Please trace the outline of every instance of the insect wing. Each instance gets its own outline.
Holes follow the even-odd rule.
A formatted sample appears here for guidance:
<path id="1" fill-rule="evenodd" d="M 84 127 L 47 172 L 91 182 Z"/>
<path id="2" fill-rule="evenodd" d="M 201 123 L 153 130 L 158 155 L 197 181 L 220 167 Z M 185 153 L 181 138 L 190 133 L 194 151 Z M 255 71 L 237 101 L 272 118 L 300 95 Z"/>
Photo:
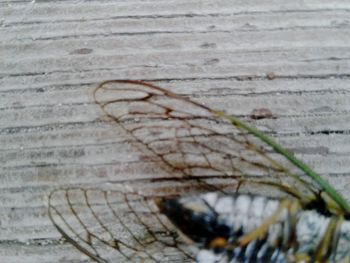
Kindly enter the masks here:
<path id="1" fill-rule="evenodd" d="M 55 226 L 64 238 L 89 257 L 99 263 L 116 262 L 153 262 L 189 262 L 193 261 L 187 248 L 179 241 L 176 233 L 169 227 L 152 200 L 142 195 L 131 192 L 112 190 L 70 188 L 52 192 L 49 199 L 49 215 Z"/>
<path id="2" fill-rule="evenodd" d="M 232 121 L 225 115 L 195 102 L 148 83 L 128 80 L 116 80 L 101 83 L 94 92 L 95 99 L 107 116 L 108 116 L 128 133 L 130 139 L 141 151 L 168 171 L 171 176 L 167 179 L 179 183 L 180 187 L 176 188 L 173 183 L 168 183 L 173 189 L 165 189 L 164 193 L 172 195 L 182 192 L 193 193 L 214 190 L 225 192 L 236 191 L 240 184 L 260 186 L 248 190 L 262 194 L 271 194 L 271 189 L 263 192 L 264 187 L 278 189 L 283 194 L 290 194 L 304 202 L 319 198 L 318 193 L 323 190 L 322 186 L 307 176 L 303 171 L 270 145 L 253 134 L 249 129 Z M 136 191 L 119 190 L 106 190 L 73 188 L 55 191 L 51 194 L 49 210 L 50 216 L 56 227 L 67 240 L 84 253 L 97 262 L 180 262 L 193 261 L 192 255 L 196 255 L 196 251 L 189 251 L 189 247 L 183 245 L 168 222 L 159 212 L 153 201 L 157 194 L 145 196 Z M 157 177 L 149 182 L 157 182 Z M 145 184 L 140 189 L 144 190 Z"/>
<path id="3" fill-rule="evenodd" d="M 139 81 L 123 80 L 115 80 L 101 83 L 95 91 L 94 95 L 96 101 L 101 107 L 105 113 L 129 133 L 136 142 L 143 147 L 143 151 L 147 152 L 179 177 L 189 179 L 200 178 L 201 185 L 210 186 L 216 190 L 215 184 L 209 184 L 203 177 L 235 180 L 237 187 L 237 182 L 260 182 L 278 188 L 284 192 L 291 191 L 297 198 L 308 200 L 312 198 L 316 198 L 316 194 L 321 188 L 281 154 L 275 152 L 273 148 L 265 143 L 245 129 L 218 116 L 215 111 L 200 104 L 151 84 Z"/>

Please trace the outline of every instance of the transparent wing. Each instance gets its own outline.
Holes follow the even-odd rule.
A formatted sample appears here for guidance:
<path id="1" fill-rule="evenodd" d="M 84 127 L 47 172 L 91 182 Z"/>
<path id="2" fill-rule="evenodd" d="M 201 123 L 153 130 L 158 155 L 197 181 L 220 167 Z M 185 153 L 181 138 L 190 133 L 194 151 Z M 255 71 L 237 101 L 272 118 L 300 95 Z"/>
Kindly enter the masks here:
<path id="1" fill-rule="evenodd" d="M 307 202 L 311 199 L 316 199 L 318 194 L 323 189 L 317 184 L 311 180 L 299 169 L 282 155 L 277 153 L 273 148 L 243 128 L 218 116 L 218 112 L 190 100 L 148 83 L 128 80 L 115 80 L 101 83 L 95 91 L 94 95 L 96 101 L 101 107 L 105 113 L 123 128 L 152 156 L 173 172 L 178 178 L 198 179 L 202 187 L 218 189 L 214 184 L 209 184 L 203 177 L 229 178 L 243 182 L 262 182 L 266 185 L 274 186 L 297 197 L 303 201 Z"/>
<path id="2" fill-rule="evenodd" d="M 115 80 L 101 83 L 94 92 L 95 99 L 105 113 L 130 135 L 130 142 L 134 143 L 140 150 L 170 172 L 172 182 L 165 182 L 163 189 L 161 177 L 142 184 L 139 188 L 132 184 L 132 190 L 126 191 L 124 187 L 108 190 L 74 188 L 55 191 L 50 196 L 49 214 L 55 226 L 68 241 L 91 258 L 98 262 L 191 262 L 196 251 L 182 243 L 168 222 L 159 212 L 154 203 L 154 198 L 160 195 L 171 195 L 183 193 L 195 193 L 211 190 L 226 192 L 236 191 L 242 184 L 249 187 L 250 192 L 271 195 L 271 187 L 283 194 L 289 194 L 299 199 L 304 204 L 321 200 L 320 195 L 324 188 L 301 169 L 273 147 L 240 123 L 231 121 L 229 117 L 222 113 L 148 83 L 128 80 Z M 143 193 L 147 187 L 151 189 L 148 194 Z"/>
<path id="3" fill-rule="evenodd" d="M 191 255 L 194 251 L 190 252 L 179 239 L 177 235 L 160 214 L 153 200 L 136 192 L 123 190 L 112 190 L 69 188 L 52 192 L 49 199 L 49 214 L 52 221 L 64 238 L 89 257 L 97 262 L 193 262 Z"/>

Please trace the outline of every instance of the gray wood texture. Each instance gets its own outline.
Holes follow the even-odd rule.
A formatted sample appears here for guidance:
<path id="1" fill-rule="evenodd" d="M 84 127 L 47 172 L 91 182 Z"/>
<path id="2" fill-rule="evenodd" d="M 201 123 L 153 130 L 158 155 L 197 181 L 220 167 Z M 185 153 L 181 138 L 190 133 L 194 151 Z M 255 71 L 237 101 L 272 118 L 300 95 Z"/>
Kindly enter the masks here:
<path id="1" fill-rule="evenodd" d="M 49 1 L 1 0 L 0 5 L 0 194 L 0 262 L 82 262 L 88 260 L 69 244 L 62 241 L 47 216 L 47 201 L 49 192 L 62 186 L 83 184 L 94 186 L 126 178 L 140 178 L 164 172 L 142 159 L 142 154 L 130 146 L 126 138 L 116 126 L 106 121 L 101 110 L 93 103 L 91 92 L 99 82 L 109 79 L 141 79 L 151 81 L 174 92 L 189 96 L 211 107 L 223 110 L 230 114 L 249 116 L 253 110 L 268 108 L 276 118 L 252 121 L 258 128 L 272 133 L 279 142 L 292 150 L 319 173 L 327 177 L 332 184 L 350 200 L 350 2 L 345 0 L 323 1 L 319 0 L 273 1 L 208 0 L 198 1 L 185 0 L 167 1 L 152 0 L 110 1 Z"/>

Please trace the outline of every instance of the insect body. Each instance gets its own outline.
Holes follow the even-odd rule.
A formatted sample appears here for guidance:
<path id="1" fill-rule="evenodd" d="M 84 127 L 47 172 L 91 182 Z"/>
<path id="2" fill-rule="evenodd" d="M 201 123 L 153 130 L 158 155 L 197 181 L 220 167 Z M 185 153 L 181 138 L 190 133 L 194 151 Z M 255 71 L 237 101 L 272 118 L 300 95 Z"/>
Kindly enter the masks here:
<path id="1" fill-rule="evenodd" d="M 128 134 L 129 140 L 154 162 L 168 172 L 169 176 L 137 179 L 129 178 L 123 183 L 101 189 L 74 188 L 57 190 L 50 195 L 49 216 L 60 233 L 79 250 L 97 262 L 231 262 L 349 262 L 350 244 L 350 228 L 347 220 L 350 216 L 350 207 L 341 195 L 305 164 L 267 136 L 238 119 L 195 102 L 148 83 L 129 80 L 115 80 L 101 83 L 94 92 L 96 102 L 107 115 Z M 189 246 L 177 235 L 178 229 L 195 245 Z"/>
<path id="2" fill-rule="evenodd" d="M 257 196 L 243 194 L 237 195 L 220 195 L 216 193 L 208 193 L 203 195 L 177 198 L 166 198 L 159 202 L 160 210 L 188 237 L 198 245 L 201 249 L 197 256 L 197 262 L 302 262 L 350 262 L 350 222 L 324 216 L 314 210 L 303 210 L 297 200 L 284 199 L 280 200 Z"/>

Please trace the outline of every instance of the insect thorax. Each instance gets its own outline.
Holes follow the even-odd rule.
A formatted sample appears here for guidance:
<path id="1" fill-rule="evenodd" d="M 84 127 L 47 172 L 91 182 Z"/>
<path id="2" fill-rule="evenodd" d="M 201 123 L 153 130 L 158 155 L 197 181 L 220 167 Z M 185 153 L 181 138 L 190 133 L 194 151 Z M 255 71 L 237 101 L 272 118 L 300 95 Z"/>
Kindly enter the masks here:
<path id="1" fill-rule="evenodd" d="M 303 210 L 297 200 L 282 200 L 253 195 L 242 194 L 232 195 L 223 195 L 215 193 L 207 193 L 197 196 L 164 199 L 159 205 L 161 210 L 180 231 L 199 246 L 200 251 L 197 257 L 197 262 L 316 262 L 318 257 L 322 257 L 334 262 L 349 262 L 350 248 L 350 221 L 343 221 L 339 218 L 331 218 L 323 215 L 314 210 Z"/>

